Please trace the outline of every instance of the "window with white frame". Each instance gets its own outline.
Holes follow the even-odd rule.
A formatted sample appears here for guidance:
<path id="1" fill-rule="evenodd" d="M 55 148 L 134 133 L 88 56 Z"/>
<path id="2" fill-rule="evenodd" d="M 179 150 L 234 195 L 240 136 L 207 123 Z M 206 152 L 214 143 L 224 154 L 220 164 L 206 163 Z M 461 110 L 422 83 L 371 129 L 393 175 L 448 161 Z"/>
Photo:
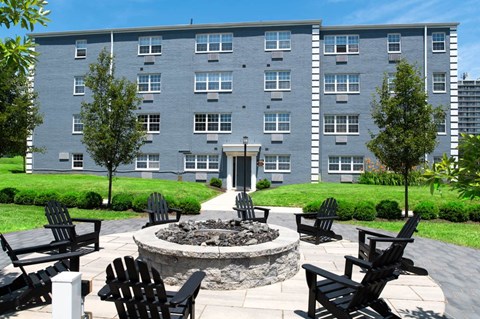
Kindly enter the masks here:
<path id="1" fill-rule="evenodd" d="M 219 33 L 217 34 L 196 34 L 196 53 L 211 52 L 233 52 L 233 33 Z"/>
<path id="2" fill-rule="evenodd" d="M 290 133 L 290 113 L 264 113 L 264 133 Z"/>
<path id="3" fill-rule="evenodd" d="M 334 173 L 361 173 L 364 169 L 364 160 L 363 156 L 329 156 L 328 163 L 328 171 Z"/>
<path id="4" fill-rule="evenodd" d="M 359 74 L 325 74 L 324 81 L 324 93 L 360 93 L 359 78 Z"/>
<path id="5" fill-rule="evenodd" d="M 138 90 L 139 93 L 159 93 L 161 90 L 161 74 L 157 73 L 158 74 L 142 74 L 137 76 L 137 80 Z"/>
<path id="6" fill-rule="evenodd" d="M 265 51 L 284 50 L 290 50 L 291 48 L 291 32 L 289 31 L 267 31 L 269 32 L 265 32 Z"/>
<path id="7" fill-rule="evenodd" d="M 225 113 L 198 113 L 194 115 L 194 133 L 230 133 L 232 128 L 232 118 L 231 114 Z"/>
<path id="8" fill-rule="evenodd" d="M 159 154 L 140 154 L 136 159 L 135 165 L 135 169 L 138 170 L 159 170 Z"/>
<path id="9" fill-rule="evenodd" d="M 72 133 L 80 134 L 83 133 L 83 123 L 82 123 L 80 114 L 74 114 L 73 116 L 73 120 Z"/>
<path id="10" fill-rule="evenodd" d="M 440 135 L 445 135 L 446 133 L 446 118 L 443 118 L 439 123 L 438 121 L 437 128 L 437 133 Z"/>
<path id="11" fill-rule="evenodd" d="M 433 82 L 432 80 L 433 86 L 433 92 L 436 93 L 445 93 L 446 91 L 446 73 L 436 72 L 438 73 L 433 73 Z"/>
<path id="12" fill-rule="evenodd" d="M 264 91 L 289 91 L 291 88 L 291 71 L 266 71 L 264 77 Z"/>
<path id="13" fill-rule="evenodd" d="M 394 81 L 396 77 L 396 74 L 394 73 L 388 73 L 387 77 L 387 81 L 388 89 L 389 93 L 395 93 L 395 85 Z"/>
<path id="14" fill-rule="evenodd" d="M 267 172 L 290 172 L 291 168 L 290 155 L 265 155 L 264 164 L 264 171 Z"/>
<path id="15" fill-rule="evenodd" d="M 446 51 L 445 46 L 445 40 L 446 36 L 444 32 L 433 32 L 432 35 L 432 51 L 435 52 L 444 52 Z"/>
<path id="16" fill-rule="evenodd" d="M 87 40 L 76 40 L 75 47 L 75 58 L 86 58 L 87 54 Z"/>
<path id="17" fill-rule="evenodd" d="M 138 42 L 138 55 L 150 55 L 161 54 L 162 50 L 162 36 L 148 36 L 144 37 L 139 37 Z"/>
<path id="18" fill-rule="evenodd" d="M 142 126 L 143 129 L 148 133 L 159 133 L 160 131 L 160 114 L 141 114 L 139 115 L 138 116 L 138 121 Z"/>
<path id="19" fill-rule="evenodd" d="M 401 35 L 397 33 L 393 34 L 388 34 L 387 37 L 387 47 L 388 53 L 400 53 L 401 51 Z"/>
<path id="20" fill-rule="evenodd" d="M 333 35 L 331 36 L 324 36 L 324 54 L 340 54 L 359 53 L 359 35 Z"/>
<path id="21" fill-rule="evenodd" d="M 185 171 L 219 171 L 219 155 L 202 155 L 186 154 L 184 160 L 184 167 Z"/>
<path id="22" fill-rule="evenodd" d="M 72 156 L 72 169 L 83 169 L 84 163 L 83 158 L 83 154 L 81 153 L 73 153 Z"/>
<path id="23" fill-rule="evenodd" d="M 85 85 L 84 76 L 75 76 L 74 79 L 74 95 L 84 95 L 85 93 Z"/>
<path id="24" fill-rule="evenodd" d="M 195 92 L 231 92 L 233 85 L 233 76 L 232 72 L 196 72 L 195 75 Z"/>
<path id="25" fill-rule="evenodd" d="M 359 115 L 324 115 L 324 134 L 359 134 Z"/>

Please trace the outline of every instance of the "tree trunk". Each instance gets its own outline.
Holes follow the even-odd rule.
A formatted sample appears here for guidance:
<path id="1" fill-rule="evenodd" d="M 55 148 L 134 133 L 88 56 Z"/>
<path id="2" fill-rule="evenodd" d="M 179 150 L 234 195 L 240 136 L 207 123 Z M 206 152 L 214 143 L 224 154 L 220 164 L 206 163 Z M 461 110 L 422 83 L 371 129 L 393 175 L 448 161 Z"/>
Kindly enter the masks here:
<path id="1" fill-rule="evenodd" d="M 408 218 L 409 207 L 408 204 L 408 170 L 405 170 L 403 176 L 404 174 L 404 178 L 405 194 L 405 205 L 404 203 L 405 211 L 405 218 Z"/>
<path id="2" fill-rule="evenodd" d="M 112 170 L 109 166 L 108 171 L 108 177 L 109 181 L 108 190 L 108 194 L 107 207 L 110 208 L 111 201 L 112 185 L 112 181 L 113 173 L 112 175 Z"/>

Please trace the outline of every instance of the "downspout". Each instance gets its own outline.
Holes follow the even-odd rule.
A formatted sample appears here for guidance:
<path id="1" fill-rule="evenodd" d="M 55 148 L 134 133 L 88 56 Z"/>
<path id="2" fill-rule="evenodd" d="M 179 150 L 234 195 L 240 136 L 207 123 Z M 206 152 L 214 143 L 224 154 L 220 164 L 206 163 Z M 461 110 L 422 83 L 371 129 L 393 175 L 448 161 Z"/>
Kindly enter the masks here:
<path id="1" fill-rule="evenodd" d="M 110 65 L 110 74 L 112 74 L 113 64 L 113 58 L 114 42 L 114 38 L 113 29 L 110 33 L 110 56 L 112 63 Z"/>
<path id="2" fill-rule="evenodd" d="M 427 27 L 425 24 L 424 29 L 424 75 L 425 93 L 428 93 L 428 81 L 427 56 L 427 44 L 428 46 L 427 37 Z"/>

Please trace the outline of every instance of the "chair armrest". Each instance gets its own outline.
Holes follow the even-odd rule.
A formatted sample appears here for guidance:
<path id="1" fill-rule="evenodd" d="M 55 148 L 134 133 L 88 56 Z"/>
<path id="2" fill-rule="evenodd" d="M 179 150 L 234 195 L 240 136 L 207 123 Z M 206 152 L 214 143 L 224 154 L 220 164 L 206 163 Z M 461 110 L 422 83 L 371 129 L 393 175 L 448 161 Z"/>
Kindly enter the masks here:
<path id="1" fill-rule="evenodd" d="M 402 242 L 409 243 L 414 242 L 414 238 L 399 238 L 393 237 L 393 238 L 375 237 L 368 237 L 368 239 L 372 242 L 393 242 L 391 243 L 398 242 Z"/>
<path id="2" fill-rule="evenodd" d="M 68 248 L 72 244 L 68 241 L 60 241 L 58 242 L 52 242 L 52 243 L 33 246 L 22 248 L 12 249 L 12 250 L 16 255 L 20 255 L 38 252 L 42 252 L 54 250 L 59 249 L 59 250 Z"/>
<path id="3" fill-rule="evenodd" d="M 16 267 L 32 265 L 44 263 L 54 261 L 69 259 L 82 256 L 85 253 L 83 252 L 75 251 L 77 252 L 72 252 L 56 254 L 41 257 L 27 258 L 19 260 L 13 261 L 12 264 Z"/>
<path id="4" fill-rule="evenodd" d="M 108 285 L 104 285 L 98 292 L 97 295 L 101 298 L 99 299 L 104 300 L 106 299 L 111 295 L 111 291 L 109 286 Z"/>
<path id="5" fill-rule="evenodd" d="M 205 276 L 205 272 L 201 271 L 198 271 L 194 273 L 173 297 L 173 298 L 168 301 L 171 306 L 176 306 L 189 298 L 194 297 L 198 291 L 201 285 L 201 283 Z"/>
<path id="6" fill-rule="evenodd" d="M 231 207 L 236 211 L 239 212 L 246 211 L 246 209 L 242 208 L 235 207 Z"/>
<path id="7" fill-rule="evenodd" d="M 81 222 L 100 223 L 104 220 L 102 219 L 98 219 L 82 218 L 72 218 L 72 221 Z"/>
<path id="8" fill-rule="evenodd" d="M 374 235 L 378 237 L 395 237 L 393 236 L 377 232 L 370 230 L 359 228 L 357 228 L 358 231 L 362 233 L 370 235 Z"/>
<path id="9" fill-rule="evenodd" d="M 309 213 L 294 213 L 295 216 L 305 217 L 309 218 L 308 217 L 312 218 L 310 217 L 314 217 L 318 214 L 315 212 L 311 212 Z"/>
<path id="10" fill-rule="evenodd" d="M 306 270 L 306 271 L 308 275 L 308 273 L 323 277 L 341 284 L 354 289 L 358 289 L 363 286 L 362 285 L 344 276 L 337 275 L 317 267 L 310 264 L 305 264 L 301 266 Z"/>
<path id="11" fill-rule="evenodd" d="M 255 206 L 252 208 L 264 211 L 265 213 L 270 211 L 272 209 L 268 208 L 267 208 Z"/>
<path id="12" fill-rule="evenodd" d="M 180 212 L 184 212 L 180 209 L 178 208 L 170 208 L 169 206 L 168 210 L 176 213 L 178 212 L 182 213 Z"/>
<path id="13" fill-rule="evenodd" d="M 350 278 L 352 277 L 353 265 L 359 266 L 360 267 L 364 269 L 370 269 L 372 266 L 372 262 L 368 261 L 351 256 L 346 255 L 345 258 L 346 259 L 344 272 L 347 277 Z"/>

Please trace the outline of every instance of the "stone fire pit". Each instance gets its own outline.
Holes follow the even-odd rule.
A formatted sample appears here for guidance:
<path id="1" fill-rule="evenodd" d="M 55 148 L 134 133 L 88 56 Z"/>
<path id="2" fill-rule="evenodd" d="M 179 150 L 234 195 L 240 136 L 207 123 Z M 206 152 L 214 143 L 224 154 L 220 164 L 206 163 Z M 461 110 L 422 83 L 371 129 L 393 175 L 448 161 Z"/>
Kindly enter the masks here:
<path id="1" fill-rule="evenodd" d="M 262 286 L 289 279 L 299 271 L 299 237 L 298 233 L 287 228 L 271 224 L 267 225 L 274 230 L 278 230 L 278 237 L 271 241 L 259 244 L 254 244 L 243 246 L 229 247 L 202 245 L 182 245 L 157 238 L 156 233 L 160 230 L 173 226 L 165 225 L 149 227 L 136 232 L 133 237 L 135 242 L 138 246 L 139 256 L 149 264 L 159 270 L 165 283 L 171 285 L 182 285 L 194 271 L 201 270 L 206 272 L 206 276 L 202 283 L 202 287 L 207 289 L 222 290 L 242 289 Z M 216 236 L 222 236 L 215 228 Z"/>

